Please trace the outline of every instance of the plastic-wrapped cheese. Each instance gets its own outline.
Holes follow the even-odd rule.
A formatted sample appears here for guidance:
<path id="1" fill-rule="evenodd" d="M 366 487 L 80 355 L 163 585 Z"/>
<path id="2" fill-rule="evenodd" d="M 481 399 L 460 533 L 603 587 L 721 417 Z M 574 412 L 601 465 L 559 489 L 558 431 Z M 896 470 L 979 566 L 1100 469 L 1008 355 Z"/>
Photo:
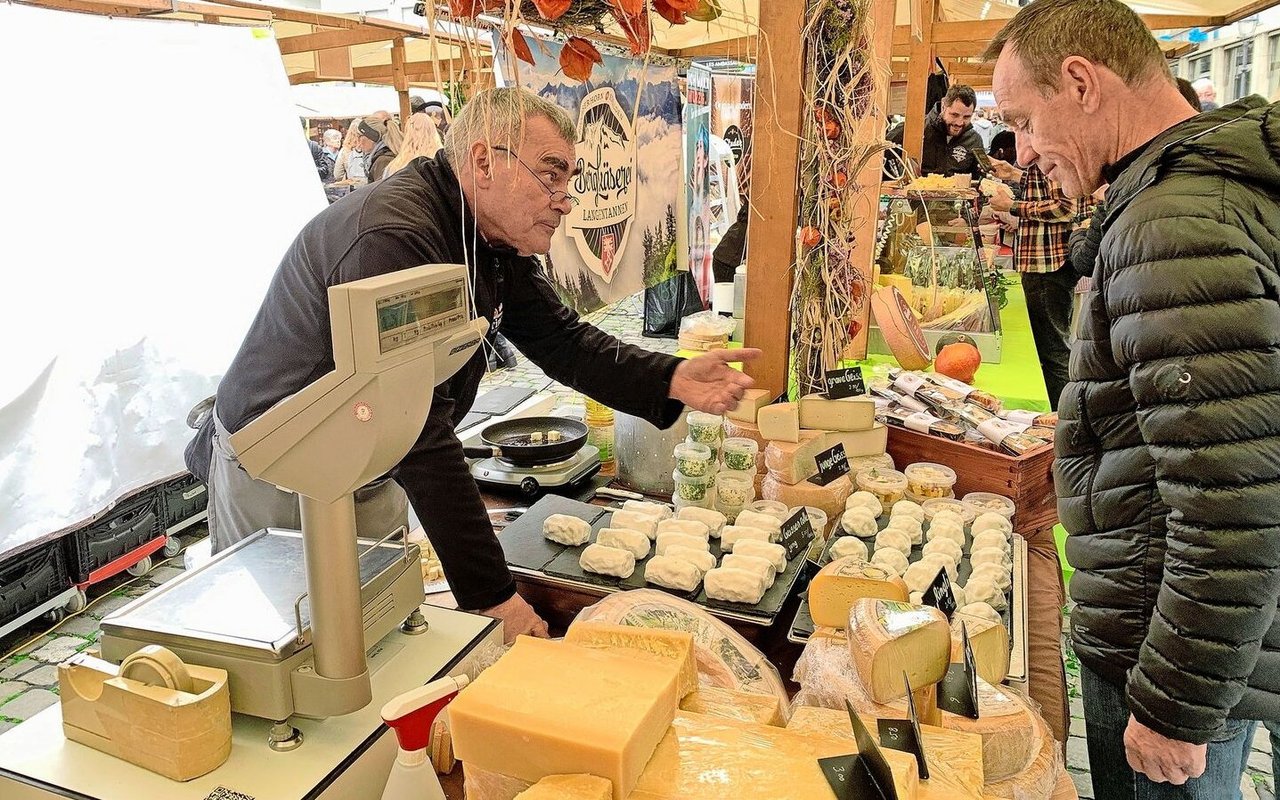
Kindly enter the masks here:
<path id="1" fill-rule="evenodd" d="M 612 784 L 610 780 L 589 774 L 548 775 L 516 796 L 513 800 L 612 800 L 613 796 Z"/>
<path id="2" fill-rule="evenodd" d="M 850 495 L 845 504 L 846 511 L 851 509 L 860 508 L 870 513 L 873 518 L 878 517 L 882 512 L 882 505 L 875 495 L 865 491 L 857 491 Z"/>
<path id="3" fill-rule="evenodd" d="M 620 528 L 625 528 L 642 532 L 651 540 L 655 538 L 658 519 L 650 515 L 644 514 L 638 512 L 621 510 L 613 513 L 609 522 L 609 527 Z"/>
<path id="4" fill-rule="evenodd" d="M 907 586 L 901 579 L 886 568 L 851 557 L 843 557 L 832 561 L 823 567 L 811 581 L 808 592 L 808 602 L 810 613 L 816 625 L 835 628 L 844 628 L 848 623 L 850 609 L 855 601 L 868 598 L 902 601 L 907 600 Z"/>
<path id="5" fill-rule="evenodd" d="M 965 523 L 962 516 L 957 512 L 950 510 L 943 510 L 935 514 L 931 521 L 932 524 L 943 522 L 954 523 L 960 526 L 962 531 Z"/>
<path id="6" fill-rule="evenodd" d="M 875 546 L 877 551 L 884 548 L 889 548 L 894 549 L 906 555 L 910 553 L 912 549 L 912 544 L 909 535 L 900 531 L 892 529 L 887 529 L 875 535 Z"/>
<path id="7" fill-rule="evenodd" d="M 922 523 L 925 521 L 923 507 L 914 501 L 906 500 L 901 500 L 894 503 L 891 510 L 891 518 L 895 518 L 901 516 L 908 516 Z"/>
<path id="8" fill-rule="evenodd" d="M 716 557 L 708 551 L 679 545 L 673 545 L 668 547 L 664 553 L 664 557 L 682 560 L 692 563 L 703 574 L 716 566 Z"/>
<path id="9" fill-rule="evenodd" d="M 979 515 L 974 521 L 972 525 L 972 531 L 975 535 L 988 530 L 997 530 L 1003 532 L 1006 536 L 1012 533 L 1012 524 L 1002 515 L 992 512 L 986 512 Z"/>
<path id="10" fill-rule="evenodd" d="M 956 613 L 988 620 L 993 623 L 1000 623 L 1001 619 L 999 613 L 995 609 L 985 602 L 980 602 L 970 601 L 966 603 L 958 606 Z"/>
<path id="11" fill-rule="evenodd" d="M 738 516 L 735 525 L 739 527 L 753 527 L 769 532 L 771 540 L 776 541 L 780 536 L 781 524 L 777 518 L 771 515 L 744 509 Z"/>
<path id="12" fill-rule="evenodd" d="M 785 727 L 786 719 L 777 698 L 769 695 L 738 691 L 706 685 L 682 699 L 680 707 L 683 711 L 762 725 Z"/>
<path id="13" fill-rule="evenodd" d="M 975 551 L 988 548 L 998 548 L 1007 554 L 1011 552 L 1011 545 L 1009 540 L 1003 533 L 996 531 L 986 531 L 975 534 L 971 546 L 971 550 Z"/>
<path id="14" fill-rule="evenodd" d="M 738 541 L 735 545 L 733 553 L 764 558 L 768 560 L 774 566 L 776 573 L 781 574 L 786 571 L 788 562 L 786 550 L 782 545 L 755 540 L 747 539 Z"/>
<path id="15" fill-rule="evenodd" d="M 901 576 L 908 570 L 909 564 L 907 556 L 899 550 L 888 547 L 876 550 L 871 559 L 870 563 L 881 566 L 897 575 Z"/>
<path id="16" fill-rule="evenodd" d="M 597 537 L 597 544 L 629 550 L 637 560 L 643 559 L 649 555 L 652 541 L 642 532 L 624 528 L 615 528 L 609 527 L 601 530 Z"/>
<path id="17" fill-rule="evenodd" d="M 551 514 L 543 521 L 543 536 L 549 540 L 568 546 L 576 546 L 584 544 L 589 541 L 591 533 L 591 524 L 585 520 L 567 514 Z"/>
<path id="18" fill-rule="evenodd" d="M 639 652 L 653 659 L 673 662 L 680 672 L 680 696 L 687 696 L 698 688 L 698 674 L 692 635 L 687 632 L 630 627 L 601 621 L 575 621 L 566 632 L 565 641 L 578 646 L 599 650 L 624 651 L 630 658 Z"/>
<path id="19" fill-rule="evenodd" d="M 690 506 L 680 509 L 676 518 L 702 523 L 707 526 L 711 538 L 718 538 L 722 529 L 727 523 L 726 515 L 718 511 Z"/>
<path id="20" fill-rule="evenodd" d="M 1031 721 L 1035 732 L 1027 737 L 1034 749 L 1034 755 L 1025 768 L 1010 777 L 1000 780 L 993 779 L 991 771 L 987 769 L 987 781 L 983 788 L 987 796 L 1009 800 L 1022 800 L 1026 798 L 1049 798 L 1053 793 L 1062 766 L 1059 748 L 1043 718 L 1036 714 L 1031 714 Z M 990 757 L 984 752 L 984 761 Z"/>
<path id="21" fill-rule="evenodd" d="M 969 558 L 971 564 L 975 568 L 984 564 L 994 564 L 1006 569 L 1011 568 L 1011 561 L 1009 555 L 1003 550 L 997 547 L 986 547 L 973 550 Z"/>
<path id="22" fill-rule="evenodd" d="M 999 619 L 993 621 L 983 616 L 968 614 L 957 609 L 951 620 L 952 639 L 951 658 L 952 663 L 961 663 L 963 659 L 963 632 L 967 631 L 979 676 L 993 685 L 1001 684 L 1007 677 L 1010 659 L 1010 646 L 1007 632 Z"/>
<path id="23" fill-rule="evenodd" d="M 816 456 L 825 449 L 821 431 L 801 431 L 795 441 L 771 441 L 763 452 L 767 471 L 780 482 L 790 485 L 798 484 L 818 473 Z"/>
<path id="24" fill-rule="evenodd" d="M 761 541 L 768 543 L 771 539 L 771 533 L 767 530 L 756 527 L 742 526 L 736 525 L 726 525 L 722 532 L 720 543 L 723 552 L 733 552 L 738 541 L 744 539 L 749 539 Z"/>
<path id="25" fill-rule="evenodd" d="M 872 538 L 878 533 L 879 529 L 875 516 L 860 507 L 845 510 L 841 517 L 841 527 L 846 533 L 863 538 Z"/>
<path id="26" fill-rule="evenodd" d="M 763 576 L 758 573 L 735 569 L 719 567 L 708 572 L 704 577 L 704 590 L 710 599 L 755 605 L 759 603 L 768 587 Z"/>
<path id="27" fill-rule="evenodd" d="M 648 501 L 628 500 L 623 503 L 623 510 L 635 512 L 661 520 L 672 518 L 673 514 L 671 509 L 665 505 Z"/>
<path id="28" fill-rule="evenodd" d="M 950 539 L 963 548 L 966 539 L 962 526 L 947 522 L 939 522 L 935 519 L 930 525 L 927 535 L 927 539 L 931 541 L 938 538 L 943 538 Z"/>
<path id="29" fill-rule="evenodd" d="M 736 553 L 732 553 L 723 556 L 721 560 L 721 567 L 728 569 L 738 569 L 759 574 L 765 579 L 766 589 L 772 586 L 776 578 L 776 570 L 770 561 L 760 557 Z"/>
<path id="30" fill-rule="evenodd" d="M 963 556 L 963 552 L 961 546 L 952 540 L 945 538 L 937 538 L 924 545 L 922 551 L 925 556 L 935 553 L 939 553 L 945 556 L 951 561 L 953 566 L 957 566 Z"/>
<path id="31" fill-rule="evenodd" d="M 841 476 L 824 487 L 808 481 L 803 481 L 795 485 L 789 485 L 778 480 L 771 472 L 761 481 L 761 495 L 764 499 L 777 501 L 785 504 L 790 508 L 805 506 L 821 509 L 832 521 L 843 513 L 844 504 L 852 490 L 852 484 L 848 476 Z"/>
<path id="32" fill-rule="evenodd" d="M 923 526 L 921 522 L 909 516 L 901 515 L 891 518 L 886 529 L 900 530 L 908 535 L 913 545 L 920 545 L 923 541 Z"/>
<path id="33" fill-rule="evenodd" d="M 913 606 L 904 603 L 874 599 L 856 600 L 851 608 L 848 629 L 849 648 L 855 667 L 869 689 L 874 700 L 883 703 L 905 696 L 904 671 L 911 687 L 923 687 L 939 682 L 946 674 L 950 653 L 950 629 L 945 615 L 936 608 Z"/>
<path id="34" fill-rule="evenodd" d="M 710 529 L 706 524 L 691 520 L 667 519 L 658 522 L 656 529 L 656 534 L 659 538 L 665 533 L 671 532 L 680 533 L 701 538 L 705 541 L 710 538 Z"/>
<path id="35" fill-rule="evenodd" d="M 662 556 L 670 546 L 680 546 L 705 550 L 710 549 L 707 541 L 698 536 L 692 536 L 687 534 L 675 532 L 659 534 L 655 544 L 655 555 Z"/>
<path id="36" fill-rule="evenodd" d="M 853 557 L 859 560 L 866 560 L 868 553 L 868 548 L 862 540 L 853 536 L 840 536 L 835 539 L 831 546 L 829 551 L 833 559 L 839 559 L 849 557 Z"/>
<path id="37" fill-rule="evenodd" d="M 990 578 L 971 577 L 965 587 L 966 597 L 971 602 L 984 602 L 999 610 L 1005 608 L 1007 604 L 1003 594 Z"/>
<path id="38" fill-rule="evenodd" d="M 701 581 L 703 573 L 694 563 L 678 558 L 659 555 L 649 560 L 644 566 L 644 580 L 648 583 L 682 591 L 692 591 Z"/>
<path id="39" fill-rule="evenodd" d="M 625 579 L 633 573 L 636 561 L 634 556 L 629 550 L 602 545 L 597 543 L 586 546 L 580 557 L 580 566 L 584 571 L 613 576 Z"/>
<path id="40" fill-rule="evenodd" d="M 760 452 L 764 451 L 769 441 L 761 435 L 759 428 L 756 424 L 727 417 L 724 423 L 725 438 L 743 438 L 750 439 L 756 442 Z"/>

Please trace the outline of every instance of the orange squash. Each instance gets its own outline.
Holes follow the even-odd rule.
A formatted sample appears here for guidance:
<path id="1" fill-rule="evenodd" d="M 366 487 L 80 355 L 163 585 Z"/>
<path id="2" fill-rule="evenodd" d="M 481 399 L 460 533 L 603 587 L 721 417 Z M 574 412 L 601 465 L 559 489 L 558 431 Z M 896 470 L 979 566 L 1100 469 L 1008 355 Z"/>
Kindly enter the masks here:
<path id="1" fill-rule="evenodd" d="M 973 378 L 981 363 L 981 354 L 974 345 L 966 343 L 949 344 L 939 352 L 935 360 L 934 369 L 938 373 L 966 383 L 972 383 Z"/>

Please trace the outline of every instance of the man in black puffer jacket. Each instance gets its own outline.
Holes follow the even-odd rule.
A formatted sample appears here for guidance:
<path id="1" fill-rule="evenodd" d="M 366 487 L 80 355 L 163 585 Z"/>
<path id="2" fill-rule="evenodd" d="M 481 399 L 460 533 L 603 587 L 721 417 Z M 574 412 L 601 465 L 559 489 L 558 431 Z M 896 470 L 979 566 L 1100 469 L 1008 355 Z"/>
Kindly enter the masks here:
<path id="1" fill-rule="evenodd" d="M 1071 382 L 1061 398 L 1056 470 L 1060 517 L 1070 533 L 1066 554 L 1076 570 L 1071 586 L 1074 648 L 1080 660 L 1094 789 L 1098 798 L 1233 798 L 1237 790 L 1254 720 L 1280 720 L 1280 232 L 1280 109 L 1255 96 L 1198 116 L 1176 90 L 1156 42 L 1136 14 L 1117 0 L 1038 0 L 1023 9 L 994 41 L 988 57 L 999 57 L 992 80 L 1000 109 L 1017 134 L 1019 163 L 1034 164 L 1076 197 L 1109 182 L 1099 253 L 1071 362 Z"/>

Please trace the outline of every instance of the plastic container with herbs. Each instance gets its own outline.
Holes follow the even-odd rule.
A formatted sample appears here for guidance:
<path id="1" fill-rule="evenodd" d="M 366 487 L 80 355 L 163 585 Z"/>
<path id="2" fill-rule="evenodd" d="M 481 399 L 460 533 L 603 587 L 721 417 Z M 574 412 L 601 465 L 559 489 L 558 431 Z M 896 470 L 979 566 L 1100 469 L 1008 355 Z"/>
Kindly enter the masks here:
<path id="1" fill-rule="evenodd" d="M 688 477 L 704 477 L 711 471 L 712 455 L 710 448 L 704 444 L 683 442 L 675 446 L 674 451 L 677 472 Z"/>
<path id="2" fill-rule="evenodd" d="M 696 502 L 705 501 L 708 496 L 708 491 L 711 481 L 709 476 L 694 477 L 685 475 L 677 470 L 673 472 L 672 477 L 675 482 L 675 491 L 672 497 L 687 501 Z"/>
<path id="3" fill-rule="evenodd" d="M 744 438 L 729 438 L 724 441 L 722 446 L 723 462 L 726 469 L 736 471 L 755 472 L 757 455 L 760 447 L 756 441 Z"/>
<path id="4" fill-rule="evenodd" d="M 722 507 L 740 510 L 754 499 L 754 473 L 742 471 L 723 471 L 717 474 L 715 486 L 715 503 L 718 509 Z"/>
<path id="5" fill-rule="evenodd" d="M 688 413 L 686 419 L 689 429 L 689 439 L 692 441 L 713 446 L 718 448 L 723 437 L 723 416 L 696 411 Z"/>

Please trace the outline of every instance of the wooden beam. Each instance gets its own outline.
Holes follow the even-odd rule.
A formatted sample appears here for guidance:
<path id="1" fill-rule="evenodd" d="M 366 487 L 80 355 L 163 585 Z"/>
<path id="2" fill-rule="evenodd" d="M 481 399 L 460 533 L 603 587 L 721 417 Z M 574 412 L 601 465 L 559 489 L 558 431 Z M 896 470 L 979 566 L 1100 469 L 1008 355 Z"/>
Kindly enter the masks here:
<path id="1" fill-rule="evenodd" d="M 31 0 L 29 4 L 52 9 L 90 13 L 106 16 L 140 16 L 160 12 L 168 12 L 172 10 L 168 0 Z"/>
<path id="2" fill-rule="evenodd" d="M 1216 27 L 1226 24 L 1226 17 L 1218 15 L 1175 15 L 1147 14 L 1140 16 L 1149 29 L 1154 31 L 1163 30 L 1178 30 L 1201 27 Z"/>
<path id="3" fill-rule="evenodd" d="M 1237 9 L 1224 17 L 1222 24 L 1225 25 L 1231 24 L 1269 9 L 1277 5 L 1277 0 L 1255 0 Z"/>
<path id="4" fill-rule="evenodd" d="M 753 128 L 752 205 L 748 226 L 748 278 L 746 284 L 744 345 L 763 349 L 763 357 L 745 365 L 745 371 L 774 396 L 788 389 L 790 342 L 790 303 L 793 265 L 796 258 L 796 236 L 798 215 L 797 182 L 800 156 L 805 58 L 801 34 L 806 6 L 805 0 L 771 0 L 760 5 L 759 31 L 763 50 L 757 66 L 756 119 Z"/>
<path id="5" fill-rule="evenodd" d="M 270 22 L 273 16 L 270 12 L 260 9 L 229 8 L 220 4 L 201 2 L 188 2 L 184 0 L 173 0 L 170 4 L 170 11 L 177 13 L 186 13 L 199 14 L 205 17 L 207 21 L 215 21 L 223 19 Z"/>
<path id="6" fill-rule="evenodd" d="M 938 12 L 938 3 L 934 0 L 916 0 L 921 4 L 922 12 L 921 41 L 912 41 L 910 48 L 910 59 L 908 67 L 907 107 L 903 143 L 904 155 L 920 165 L 922 157 L 928 79 L 933 65 L 934 57 L 933 30 Z"/>
<path id="7" fill-rule="evenodd" d="M 450 73 L 450 66 L 452 62 L 454 74 L 459 74 L 464 68 L 462 59 L 451 60 L 411 62 L 404 63 L 404 76 L 406 84 L 413 84 L 448 80 Z M 394 85 L 393 64 L 354 67 L 352 80 L 358 82 Z M 291 74 L 289 78 L 291 84 L 323 82 L 327 79 L 318 78 L 313 70 Z M 491 62 L 479 67 L 478 72 L 492 73 Z"/>
<path id="8" fill-rule="evenodd" d="M 391 51 L 392 84 L 398 96 L 399 112 L 402 129 L 407 131 L 411 110 L 405 66 L 405 55 L 404 38 L 393 40 Z"/>
<path id="9" fill-rule="evenodd" d="M 733 39 L 707 43 L 684 48 L 674 49 L 670 51 L 671 56 L 678 58 L 694 58 L 711 56 L 742 57 L 746 55 L 754 55 L 758 48 L 757 36 L 746 36 Z"/>
<path id="10" fill-rule="evenodd" d="M 398 33 L 382 28 L 369 26 L 360 28 L 329 30 L 315 33 L 288 37 L 277 39 L 281 55 L 291 54 L 393 40 L 397 38 Z"/>

